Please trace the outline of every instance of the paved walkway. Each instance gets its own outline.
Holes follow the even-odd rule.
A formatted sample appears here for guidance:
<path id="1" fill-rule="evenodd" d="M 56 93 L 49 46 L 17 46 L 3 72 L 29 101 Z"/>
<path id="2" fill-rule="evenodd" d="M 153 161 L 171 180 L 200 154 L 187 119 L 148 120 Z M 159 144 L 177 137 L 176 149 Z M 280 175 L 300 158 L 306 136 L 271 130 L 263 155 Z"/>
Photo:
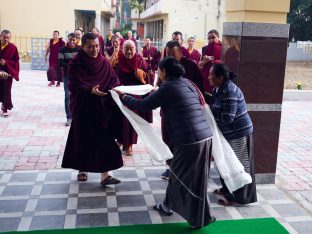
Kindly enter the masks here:
<path id="1" fill-rule="evenodd" d="M 91 174 L 90 179 L 87 183 L 77 183 L 75 171 L 60 169 L 60 165 L 67 137 L 68 129 L 65 125 L 65 117 L 63 103 L 63 88 L 48 87 L 44 72 L 38 71 L 21 71 L 21 82 L 13 82 L 13 102 L 15 107 L 8 119 L 0 118 L 0 231 L 81 227 L 88 226 L 119 225 L 142 223 L 157 223 L 178 221 L 183 220 L 177 215 L 170 217 L 163 217 L 151 209 L 154 202 L 163 199 L 167 181 L 163 181 L 158 177 L 165 168 L 151 160 L 144 145 L 140 143 L 134 147 L 134 157 L 124 157 L 126 166 L 113 173 L 122 179 L 123 183 L 104 189 L 99 186 L 99 175 Z M 312 179 L 312 125 L 308 120 L 312 113 L 312 102 L 285 102 L 283 106 L 283 111 L 279 151 L 277 185 L 257 185 L 258 203 L 246 206 L 224 207 L 217 204 L 216 196 L 211 193 L 212 189 L 217 188 L 219 184 L 217 172 L 213 169 L 209 181 L 209 195 L 214 214 L 219 219 L 233 219 L 259 217 L 275 217 L 292 233 L 312 233 L 312 218 L 311 213 L 312 195 L 311 191 Z M 160 127 L 159 115 L 155 112 L 154 117 L 156 129 Z"/>

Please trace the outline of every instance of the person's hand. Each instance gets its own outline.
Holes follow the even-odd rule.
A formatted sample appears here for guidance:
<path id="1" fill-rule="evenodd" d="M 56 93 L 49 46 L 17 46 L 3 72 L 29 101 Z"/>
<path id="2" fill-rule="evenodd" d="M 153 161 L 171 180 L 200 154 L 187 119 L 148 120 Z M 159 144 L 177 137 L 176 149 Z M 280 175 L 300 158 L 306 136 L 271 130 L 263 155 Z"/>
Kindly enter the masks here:
<path id="1" fill-rule="evenodd" d="M 108 94 L 104 92 L 101 92 L 99 89 L 99 85 L 95 86 L 92 88 L 92 89 L 91 93 L 98 96 L 105 96 Z"/>
<path id="2" fill-rule="evenodd" d="M 204 57 L 203 55 L 203 62 L 206 63 L 210 61 L 209 56 L 205 55 Z"/>
<path id="3" fill-rule="evenodd" d="M 0 63 L 3 67 L 5 65 L 5 61 L 6 60 L 2 59 L 1 58 Z"/>
<path id="4" fill-rule="evenodd" d="M 118 47 L 114 47 L 114 53 L 118 53 L 119 51 L 119 45 Z"/>
<path id="5" fill-rule="evenodd" d="M 7 79 L 7 78 L 11 77 L 11 75 L 3 71 L 0 71 L 0 78 L 3 79 Z"/>

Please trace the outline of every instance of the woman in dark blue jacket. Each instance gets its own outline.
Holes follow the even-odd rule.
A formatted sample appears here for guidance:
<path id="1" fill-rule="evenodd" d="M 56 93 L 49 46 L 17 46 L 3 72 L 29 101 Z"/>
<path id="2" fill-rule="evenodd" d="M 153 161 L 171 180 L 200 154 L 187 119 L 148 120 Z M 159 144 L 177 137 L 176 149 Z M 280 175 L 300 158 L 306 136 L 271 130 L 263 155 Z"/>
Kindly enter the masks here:
<path id="1" fill-rule="evenodd" d="M 246 103 L 242 92 L 239 87 L 234 84 L 231 80 L 235 77 L 234 73 L 230 72 L 228 68 L 223 64 L 214 64 L 210 71 L 209 78 L 210 84 L 214 87 L 212 97 L 212 102 L 211 109 L 217 124 L 220 130 L 229 143 L 238 158 L 244 167 L 245 171 L 251 175 L 252 179 L 252 183 L 245 186 L 231 193 L 228 190 L 222 178 L 220 178 L 223 187 L 215 190 L 213 193 L 224 196 L 218 200 L 218 203 L 224 205 L 229 205 L 234 202 L 241 204 L 245 204 L 252 203 L 257 201 L 256 190 L 254 166 L 252 137 L 253 125 L 249 115 L 248 115 Z"/>
<path id="2" fill-rule="evenodd" d="M 211 215 L 209 201 L 207 194 L 208 176 L 210 166 L 211 144 L 212 133 L 208 124 L 204 116 L 199 94 L 196 88 L 188 79 L 182 78 L 184 74 L 184 70 L 177 60 L 171 57 L 167 57 L 160 62 L 158 71 L 159 78 L 163 81 L 158 90 L 151 94 L 142 101 L 127 95 L 119 93 L 121 99 L 124 104 L 130 108 L 136 109 L 139 111 L 148 111 L 156 108 L 161 107 L 164 120 L 163 122 L 165 131 L 172 143 L 173 158 L 170 165 L 170 173 L 166 196 L 163 202 L 154 206 L 155 209 L 166 215 L 172 215 L 172 210 L 179 214 L 187 220 L 192 227 L 196 228 L 200 228 L 214 222 L 215 218 Z"/>

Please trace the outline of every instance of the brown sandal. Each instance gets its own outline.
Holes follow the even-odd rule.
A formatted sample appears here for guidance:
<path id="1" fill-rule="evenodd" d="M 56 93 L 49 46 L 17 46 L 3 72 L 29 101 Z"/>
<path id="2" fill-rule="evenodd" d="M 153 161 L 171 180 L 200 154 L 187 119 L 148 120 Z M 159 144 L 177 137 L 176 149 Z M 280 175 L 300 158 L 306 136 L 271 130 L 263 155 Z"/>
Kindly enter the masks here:
<path id="1" fill-rule="evenodd" d="M 83 172 L 79 171 L 79 173 L 77 175 L 77 180 L 81 182 L 87 181 L 88 177 L 88 173 L 87 172 Z"/>

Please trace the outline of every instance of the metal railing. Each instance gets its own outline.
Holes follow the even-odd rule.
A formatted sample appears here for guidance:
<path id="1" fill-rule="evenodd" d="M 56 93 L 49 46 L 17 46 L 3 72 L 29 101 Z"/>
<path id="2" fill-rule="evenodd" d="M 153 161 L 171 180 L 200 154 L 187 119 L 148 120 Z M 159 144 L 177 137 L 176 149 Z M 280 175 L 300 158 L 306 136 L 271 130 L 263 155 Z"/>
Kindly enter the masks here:
<path id="1" fill-rule="evenodd" d="M 18 49 L 21 62 L 31 62 L 32 60 L 32 54 L 36 51 L 33 51 L 32 39 L 35 38 L 47 38 L 48 41 L 48 37 L 42 36 L 38 36 L 16 35 L 12 35 L 10 42 L 14 44 Z"/>
<path id="2" fill-rule="evenodd" d="M 303 48 L 303 52 L 306 53 L 308 53 L 312 55 L 312 42 L 310 41 L 297 41 L 297 48 Z"/>

